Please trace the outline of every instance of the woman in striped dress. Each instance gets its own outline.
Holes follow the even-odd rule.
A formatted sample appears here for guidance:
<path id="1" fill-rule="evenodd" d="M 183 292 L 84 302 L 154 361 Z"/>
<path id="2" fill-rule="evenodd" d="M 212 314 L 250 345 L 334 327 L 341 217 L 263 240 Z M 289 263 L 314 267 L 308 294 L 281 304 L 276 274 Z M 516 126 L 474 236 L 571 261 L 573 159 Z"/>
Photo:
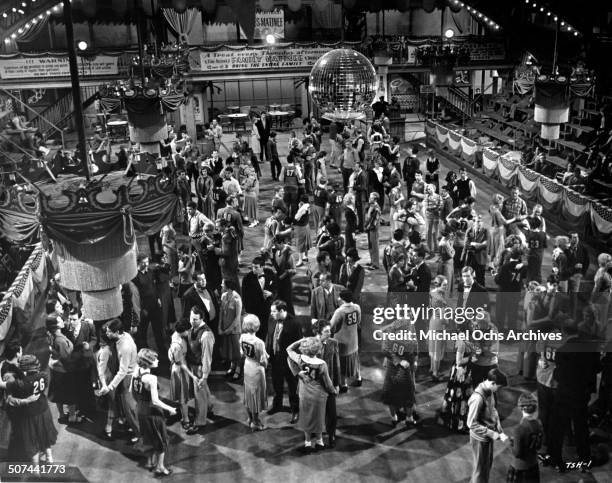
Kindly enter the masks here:
<path id="1" fill-rule="evenodd" d="M 248 314 L 244 317 L 242 330 L 243 332 L 239 339 L 241 355 L 245 357 L 244 368 L 244 403 L 247 409 L 248 417 L 247 423 L 253 431 L 257 431 L 265 429 L 258 414 L 267 409 L 267 394 L 265 370 L 267 366 L 269 357 L 265 349 L 265 343 L 255 335 L 260 328 L 260 322 L 257 316 L 252 314 Z"/>

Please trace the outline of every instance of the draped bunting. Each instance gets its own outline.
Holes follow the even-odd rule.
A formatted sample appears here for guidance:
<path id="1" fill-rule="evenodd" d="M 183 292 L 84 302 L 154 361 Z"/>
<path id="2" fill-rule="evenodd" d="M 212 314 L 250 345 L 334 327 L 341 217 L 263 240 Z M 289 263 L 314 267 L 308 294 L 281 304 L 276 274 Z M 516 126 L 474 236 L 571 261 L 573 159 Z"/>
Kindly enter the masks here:
<path id="1" fill-rule="evenodd" d="M 175 192 L 174 182 L 164 182 L 162 175 L 147 177 L 136 182 L 136 186 L 130 191 L 126 185 L 122 185 L 115 191 L 116 199 L 111 203 L 102 203 L 97 199 L 103 188 L 99 185 L 86 190 L 66 191 L 62 192 L 68 199 L 68 205 L 59 209 L 51 206 L 47 198 L 42 196 L 40 214 L 43 227 L 49 238 L 77 244 L 95 244 L 122 231 L 122 237 L 126 244 L 132 244 L 135 239 L 134 229 L 147 234 L 158 233 L 166 223 L 174 220 L 179 212 L 179 198 Z"/>
<path id="2" fill-rule="evenodd" d="M 461 150 L 461 136 L 453 131 L 449 131 L 448 136 L 448 144 L 449 148 L 455 151 Z"/>
<path id="3" fill-rule="evenodd" d="M 195 24 L 197 18 L 198 10 L 194 8 L 190 8 L 181 14 L 172 8 L 162 8 L 162 10 L 164 17 L 170 26 L 179 37 L 184 36 L 189 36 Z"/>
<path id="4" fill-rule="evenodd" d="M 3 191 L 0 185 L 0 232 L 8 239 L 14 242 L 21 243 L 33 243 L 38 239 L 39 229 L 39 224 L 37 214 L 38 203 L 37 202 L 37 195 L 19 189 L 13 186 L 8 188 Z"/>
<path id="5" fill-rule="evenodd" d="M 0 343 L 4 343 L 10 332 L 11 327 L 19 328 L 22 336 L 27 333 L 32 331 L 34 322 L 31 318 L 38 300 L 47 290 L 48 279 L 46 255 L 41 243 L 38 243 L 0 303 Z"/>
<path id="6" fill-rule="evenodd" d="M 443 144 L 447 141 L 448 129 L 443 127 L 443 126 L 438 125 L 437 127 L 436 125 L 436 130 L 438 141 L 442 144 Z"/>
<path id="7" fill-rule="evenodd" d="M 558 214 L 575 229 L 585 228 L 587 222 L 596 236 L 603 236 L 612 234 L 612 209 L 586 197 L 569 188 L 558 183 L 530 169 L 520 165 L 520 160 L 512 159 L 507 155 L 501 156 L 491 148 L 483 148 L 482 153 L 482 172 L 492 179 L 497 179 L 506 186 L 518 185 L 524 198 L 542 204 L 548 212 Z M 447 148 L 457 156 L 471 160 L 479 148 L 476 142 L 432 121 L 428 120 L 425 124 L 425 130 L 427 141 L 441 150 Z M 460 150 L 456 148 L 457 139 L 460 139 Z"/>

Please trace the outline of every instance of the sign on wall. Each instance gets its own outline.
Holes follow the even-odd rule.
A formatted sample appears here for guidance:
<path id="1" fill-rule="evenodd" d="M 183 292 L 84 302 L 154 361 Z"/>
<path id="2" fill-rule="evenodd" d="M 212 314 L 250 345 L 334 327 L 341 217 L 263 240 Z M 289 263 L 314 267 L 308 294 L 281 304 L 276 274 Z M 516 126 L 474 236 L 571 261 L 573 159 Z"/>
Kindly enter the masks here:
<path id="1" fill-rule="evenodd" d="M 229 49 L 220 49 L 215 51 L 205 52 L 200 52 L 201 71 L 214 71 L 237 70 L 303 67 L 312 67 L 320 56 L 332 49 L 326 47 L 312 48 L 298 48 L 276 49 L 241 49 L 237 50 Z"/>
<path id="2" fill-rule="evenodd" d="M 273 35 L 278 40 L 284 38 L 284 9 L 276 9 L 271 11 L 257 11 L 255 15 L 255 20 L 254 39 L 260 39 L 265 40 L 267 35 Z M 246 39 L 246 36 L 241 26 L 240 29 L 240 39 Z"/>
<path id="3" fill-rule="evenodd" d="M 0 59 L 0 79 L 16 79 L 38 77 L 70 77 L 70 72 L 69 63 L 67 57 L 32 57 L 24 58 Z M 105 56 L 101 55 L 91 59 L 78 58 L 77 62 L 80 75 L 90 76 L 93 75 L 111 75 L 118 74 L 118 57 L 114 56 Z"/>

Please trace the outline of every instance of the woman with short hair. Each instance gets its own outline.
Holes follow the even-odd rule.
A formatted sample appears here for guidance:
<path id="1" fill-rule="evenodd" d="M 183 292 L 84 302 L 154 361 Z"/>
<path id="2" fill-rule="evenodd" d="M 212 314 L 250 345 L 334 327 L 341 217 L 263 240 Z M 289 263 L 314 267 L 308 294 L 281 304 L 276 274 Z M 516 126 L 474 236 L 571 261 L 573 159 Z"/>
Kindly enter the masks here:
<path id="1" fill-rule="evenodd" d="M 316 337 L 310 337 L 292 343 L 287 349 L 291 369 L 299 378 L 298 392 L 299 396 L 299 418 L 298 427 L 304 432 L 305 438 L 304 451 L 309 452 L 324 448 L 322 434 L 325 429 L 325 417 L 328 394 L 337 394 L 329 375 L 328 365 L 320 357 L 323 348 L 321 343 Z"/>
<path id="2" fill-rule="evenodd" d="M 268 364 L 269 355 L 266 353 L 264 341 L 258 338 L 256 334 L 260 327 L 260 322 L 258 317 L 252 314 L 248 314 L 244 317 L 242 329 L 243 332 L 239 339 L 241 355 L 245 357 L 244 368 L 244 403 L 247 409 L 248 417 L 247 423 L 253 431 L 259 431 L 264 429 L 259 414 L 267 408 L 267 395 L 265 370 Z"/>
<path id="3" fill-rule="evenodd" d="M 131 383 L 131 390 L 137 403 L 136 411 L 145 449 L 150 449 L 145 468 L 153 471 L 155 476 L 167 476 L 173 472 L 164 466 L 165 455 L 168 449 L 168 437 L 165 417 L 163 411 L 167 411 L 173 417 L 176 413 L 176 409 L 162 402 L 159 397 L 157 376 L 151 374 L 151 370 L 159 366 L 158 353 L 150 349 L 145 348 L 138 351 L 137 362 L 137 367 L 134 372 Z"/>

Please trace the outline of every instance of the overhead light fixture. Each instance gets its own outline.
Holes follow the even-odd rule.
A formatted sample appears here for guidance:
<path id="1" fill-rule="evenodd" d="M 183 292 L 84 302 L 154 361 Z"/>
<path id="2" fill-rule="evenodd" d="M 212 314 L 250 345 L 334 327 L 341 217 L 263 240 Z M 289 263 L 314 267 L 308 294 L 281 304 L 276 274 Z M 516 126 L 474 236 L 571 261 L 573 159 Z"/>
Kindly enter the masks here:
<path id="1" fill-rule="evenodd" d="M 450 39 L 453 37 L 454 37 L 455 33 L 454 30 L 449 28 L 444 33 L 445 38 Z"/>
<path id="2" fill-rule="evenodd" d="M 540 7 L 540 12 L 544 12 L 544 7 Z"/>
<path id="3" fill-rule="evenodd" d="M 266 35 L 266 42 L 271 45 L 276 43 L 276 39 L 274 35 L 270 34 Z"/>
<path id="4" fill-rule="evenodd" d="M 84 51 L 87 50 L 88 46 L 88 44 L 86 41 L 82 40 L 78 42 L 77 46 L 80 51 Z"/>
<path id="5" fill-rule="evenodd" d="M 574 33 L 574 36 L 578 36 L 578 32 L 576 30 Z"/>
<path id="6" fill-rule="evenodd" d="M 558 18 L 556 15 L 554 18 L 555 23 L 557 20 L 558 22 Z"/>
<path id="7" fill-rule="evenodd" d="M 549 10 L 547 13 L 547 16 L 551 16 L 551 12 Z"/>

